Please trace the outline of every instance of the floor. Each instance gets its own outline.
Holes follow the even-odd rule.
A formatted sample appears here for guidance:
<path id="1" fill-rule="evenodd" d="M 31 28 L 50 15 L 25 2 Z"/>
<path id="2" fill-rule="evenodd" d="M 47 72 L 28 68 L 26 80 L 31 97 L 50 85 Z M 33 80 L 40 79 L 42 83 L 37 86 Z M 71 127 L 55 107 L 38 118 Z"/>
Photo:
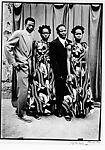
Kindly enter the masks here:
<path id="1" fill-rule="evenodd" d="M 92 114 L 88 114 L 86 118 L 85 119 L 77 118 L 73 118 L 70 122 L 65 120 L 62 116 L 62 118 L 59 118 L 53 115 L 51 116 L 43 116 L 41 120 L 37 120 L 32 117 L 32 123 L 28 123 L 18 119 L 18 118 L 15 113 L 15 108 L 12 107 L 10 99 L 2 99 L 1 116 L 1 126 L 2 138 L 5 139 L 29 139 L 39 139 L 64 140 L 99 140 L 99 136 L 100 130 L 99 132 L 100 118 L 100 108 L 95 108 L 93 113 Z"/>

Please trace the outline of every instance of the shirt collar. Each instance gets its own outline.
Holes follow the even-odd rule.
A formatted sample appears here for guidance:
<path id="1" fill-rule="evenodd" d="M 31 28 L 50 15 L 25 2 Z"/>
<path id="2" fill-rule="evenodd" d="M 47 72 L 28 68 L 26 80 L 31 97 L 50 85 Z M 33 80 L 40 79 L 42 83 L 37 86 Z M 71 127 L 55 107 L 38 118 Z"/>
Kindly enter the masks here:
<path id="1" fill-rule="evenodd" d="M 27 35 L 30 36 L 31 36 L 31 32 L 30 34 L 26 29 L 23 30 L 25 30 Z"/>
<path id="2" fill-rule="evenodd" d="M 63 45 L 65 48 L 65 43 L 66 39 L 63 39 L 58 36 L 58 37 L 60 41 Z"/>

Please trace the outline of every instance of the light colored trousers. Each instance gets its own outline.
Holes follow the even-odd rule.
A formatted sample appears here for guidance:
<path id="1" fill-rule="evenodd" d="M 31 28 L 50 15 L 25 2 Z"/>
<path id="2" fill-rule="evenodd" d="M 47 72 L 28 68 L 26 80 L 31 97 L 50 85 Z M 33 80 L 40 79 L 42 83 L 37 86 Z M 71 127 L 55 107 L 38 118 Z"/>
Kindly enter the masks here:
<path id="1" fill-rule="evenodd" d="M 29 84 L 28 81 L 29 83 L 28 78 L 28 71 L 19 70 L 21 71 L 17 71 L 17 110 L 18 114 L 22 114 L 22 116 L 25 112 L 27 101 L 28 87 Z"/>

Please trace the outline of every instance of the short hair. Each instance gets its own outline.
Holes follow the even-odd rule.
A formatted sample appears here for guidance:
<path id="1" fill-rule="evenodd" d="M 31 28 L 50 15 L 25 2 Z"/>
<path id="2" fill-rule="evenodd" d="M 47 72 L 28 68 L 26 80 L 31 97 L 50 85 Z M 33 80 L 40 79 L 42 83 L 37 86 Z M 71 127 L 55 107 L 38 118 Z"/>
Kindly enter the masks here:
<path id="1" fill-rule="evenodd" d="M 84 27 L 79 25 L 75 26 L 71 31 L 71 32 L 74 36 L 76 30 L 79 29 L 83 32 L 81 33 L 84 34 Z"/>
<path id="2" fill-rule="evenodd" d="M 40 25 L 38 31 L 41 35 L 44 28 L 45 30 L 45 28 L 48 29 L 49 33 L 50 34 L 51 34 L 51 30 L 50 26 L 46 25 L 42 25 L 41 27 Z"/>
<path id="3" fill-rule="evenodd" d="M 29 17 L 27 18 L 26 18 L 25 22 L 25 26 L 29 20 L 30 21 L 34 22 L 35 25 L 35 19 L 31 18 L 33 17 Z"/>
<path id="4" fill-rule="evenodd" d="M 66 28 L 67 27 L 63 24 L 61 24 L 57 26 L 56 29 L 57 33 L 59 33 L 59 28 L 62 26 Z"/>

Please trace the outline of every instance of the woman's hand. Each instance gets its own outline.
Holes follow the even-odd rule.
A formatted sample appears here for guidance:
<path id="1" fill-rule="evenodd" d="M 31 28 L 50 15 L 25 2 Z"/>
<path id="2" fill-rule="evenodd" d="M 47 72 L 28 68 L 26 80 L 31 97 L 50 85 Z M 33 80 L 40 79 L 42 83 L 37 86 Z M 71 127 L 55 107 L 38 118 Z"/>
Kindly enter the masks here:
<path id="1" fill-rule="evenodd" d="M 67 76 L 67 81 L 70 81 L 71 82 L 74 77 L 71 73 L 70 75 Z"/>

